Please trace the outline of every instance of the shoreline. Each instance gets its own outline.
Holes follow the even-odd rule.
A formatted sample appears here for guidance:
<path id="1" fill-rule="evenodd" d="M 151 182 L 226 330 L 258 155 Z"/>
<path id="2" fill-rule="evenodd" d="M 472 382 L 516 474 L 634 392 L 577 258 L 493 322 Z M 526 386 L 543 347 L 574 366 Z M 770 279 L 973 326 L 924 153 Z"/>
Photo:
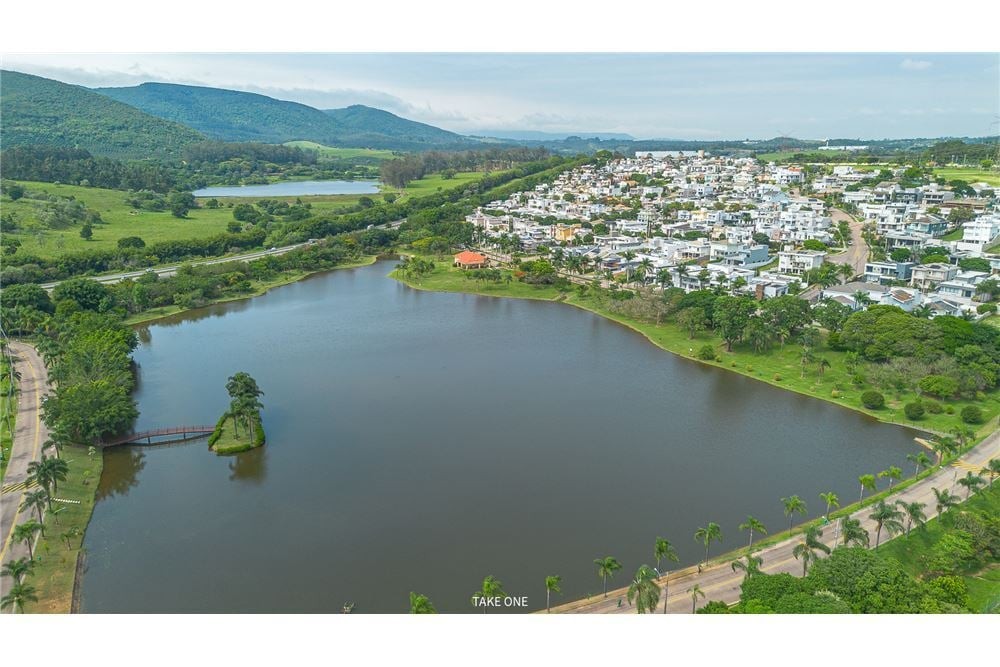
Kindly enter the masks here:
<path id="1" fill-rule="evenodd" d="M 617 314 L 599 310 L 586 303 L 579 302 L 573 294 L 567 292 L 561 295 L 541 295 L 537 296 L 486 292 L 475 289 L 476 285 L 470 282 L 470 290 L 439 289 L 416 282 L 398 275 L 395 271 L 388 273 L 388 277 L 412 288 L 425 291 L 467 294 L 496 298 L 520 299 L 560 303 L 578 308 L 623 326 L 646 339 L 649 343 L 666 352 L 688 361 L 734 373 L 754 380 L 763 382 L 773 387 L 832 404 L 866 416 L 879 422 L 903 427 L 931 435 L 947 435 L 942 432 L 921 424 L 897 419 L 890 415 L 881 414 L 833 397 L 808 392 L 778 380 L 751 372 L 733 362 L 729 365 L 724 361 L 707 361 L 663 345 L 637 323 Z M 977 428 L 973 440 L 978 441 L 984 438 L 990 433 L 989 424 L 993 416 Z M 703 344 L 704 339 L 692 339 L 692 344 Z M 650 327 L 661 328 L 665 325 L 649 324 Z M 892 414 L 898 411 L 892 410 Z"/>

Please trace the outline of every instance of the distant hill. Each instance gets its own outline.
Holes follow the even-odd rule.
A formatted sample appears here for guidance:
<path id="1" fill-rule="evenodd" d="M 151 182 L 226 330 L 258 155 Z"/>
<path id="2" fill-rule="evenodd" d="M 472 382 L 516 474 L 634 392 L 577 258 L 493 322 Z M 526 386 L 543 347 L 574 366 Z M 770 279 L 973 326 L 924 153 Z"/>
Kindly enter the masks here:
<path id="1" fill-rule="evenodd" d="M 534 141 L 563 140 L 574 137 L 596 138 L 602 140 L 620 140 L 631 141 L 636 138 L 626 133 L 602 132 L 554 132 L 523 130 L 487 130 L 476 130 L 473 135 L 490 138 L 519 141 Z"/>
<path id="2" fill-rule="evenodd" d="M 334 147 L 356 147 L 407 150 L 465 147 L 477 143 L 460 135 L 399 117 L 387 112 L 360 105 L 325 111 L 294 102 L 280 100 L 259 94 L 215 88 L 159 83 L 145 83 L 135 87 L 97 88 L 97 92 L 161 118 L 182 123 L 214 139 L 225 141 L 254 141 L 270 143 L 281 143 L 300 140 L 311 141 Z"/>
<path id="3" fill-rule="evenodd" d="M 159 118 L 85 88 L 18 72 L 3 70 L 0 74 L 0 143 L 4 148 L 21 145 L 37 144 L 85 149 L 93 154 L 119 158 L 139 159 L 152 157 L 167 158 L 179 156 L 186 145 L 206 140 L 202 135 L 188 127 Z"/>

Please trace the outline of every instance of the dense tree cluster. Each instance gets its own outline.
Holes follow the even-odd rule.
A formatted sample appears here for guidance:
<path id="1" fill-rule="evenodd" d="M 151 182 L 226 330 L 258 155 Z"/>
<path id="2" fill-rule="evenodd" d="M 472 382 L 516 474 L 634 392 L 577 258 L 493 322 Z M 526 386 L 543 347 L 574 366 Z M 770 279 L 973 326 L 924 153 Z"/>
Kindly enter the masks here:
<path id="1" fill-rule="evenodd" d="M 419 179 L 430 173 L 464 171 L 493 171 L 513 168 L 515 165 L 542 160 L 550 154 L 545 148 L 518 148 L 498 149 L 452 152 L 429 151 L 411 154 L 383 162 L 381 166 L 381 177 L 384 182 L 395 187 L 405 187 L 410 181 Z"/>
<path id="2" fill-rule="evenodd" d="M 149 190 L 164 193 L 174 188 L 177 180 L 173 170 L 163 165 L 149 162 L 124 162 L 104 157 L 94 157 L 87 150 L 66 147 L 39 145 L 26 145 L 7 148 L 0 153 L 0 171 L 6 179 L 62 183 L 123 190 Z"/>

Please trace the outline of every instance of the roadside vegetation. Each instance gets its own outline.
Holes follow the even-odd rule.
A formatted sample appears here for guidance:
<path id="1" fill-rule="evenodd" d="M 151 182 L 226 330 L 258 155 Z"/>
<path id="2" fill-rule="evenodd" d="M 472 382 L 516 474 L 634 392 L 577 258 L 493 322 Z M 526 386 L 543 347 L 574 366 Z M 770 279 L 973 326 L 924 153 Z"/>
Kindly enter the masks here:
<path id="1" fill-rule="evenodd" d="M 17 404 L 17 381 L 8 353 L 6 340 L 0 340 L 0 483 L 4 480 L 11 451 L 11 447 L 16 426 Z"/>

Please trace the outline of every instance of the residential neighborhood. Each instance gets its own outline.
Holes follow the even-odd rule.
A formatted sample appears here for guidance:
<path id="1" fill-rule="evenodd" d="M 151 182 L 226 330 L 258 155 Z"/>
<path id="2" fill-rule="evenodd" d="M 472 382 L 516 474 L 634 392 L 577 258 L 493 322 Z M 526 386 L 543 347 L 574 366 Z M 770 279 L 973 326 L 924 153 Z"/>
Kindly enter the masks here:
<path id="1" fill-rule="evenodd" d="M 543 256 L 577 282 L 593 279 L 653 288 L 710 289 L 765 298 L 795 293 L 812 302 L 830 298 L 856 309 L 883 303 L 932 317 L 943 313 L 978 318 L 992 313 L 993 273 L 1000 269 L 1000 255 L 992 252 L 1000 242 L 1000 219 L 991 187 L 984 183 L 950 185 L 940 179 L 916 185 L 912 167 L 829 164 L 778 165 L 747 156 L 716 156 L 706 152 L 659 151 L 609 159 L 565 172 L 553 181 L 481 207 L 465 219 L 475 226 L 479 248 L 505 258 Z M 864 271 L 854 272 L 845 260 L 853 226 L 859 227 L 866 245 Z"/>

